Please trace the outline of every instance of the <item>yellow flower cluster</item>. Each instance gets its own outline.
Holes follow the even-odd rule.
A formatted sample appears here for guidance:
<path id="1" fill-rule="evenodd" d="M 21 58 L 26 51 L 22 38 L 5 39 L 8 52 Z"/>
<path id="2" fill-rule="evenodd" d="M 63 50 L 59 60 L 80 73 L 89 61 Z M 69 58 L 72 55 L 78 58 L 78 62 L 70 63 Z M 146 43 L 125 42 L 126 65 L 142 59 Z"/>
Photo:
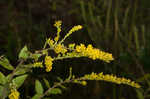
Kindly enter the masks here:
<path id="1" fill-rule="evenodd" d="M 79 30 L 83 28 L 82 27 L 81 25 L 76 25 L 78 26 L 75 26 L 71 29 L 69 31 L 65 36 L 60 42 L 61 43 L 69 36 L 74 32 Z"/>
<path id="2" fill-rule="evenodd" d="M 54 46 L 54 50 L 57 54 L 61 53 L 64 54 L 68 51 L 67 50 L 64 46 L 65 45 L 60 44 L 56 44 L 58 45 Z"/>
<path id="3" fill-rule="evenodd" d="M 54 45 L 54 41 L 49 38 L 47 41 L 47 44 L 51 47 L 55 46 Z"/>
<path id="4" fill-rule="evenodd" d="M 76 25 L 78 26 L 74 26 L 68 33 L 68 34 L 72 34 L 72 33 L 81 29 L 82 29 L 82 26 L 80 25 Z"/>
<path id="5" fill-rule="evenodd" d="M 46 72 L 50 72 L 52 70 L 53 58 L 50 56 L 46 56 L 45 59 Z"/>
<path id="6" fill-rule="evenodd" d="M 56 21 L 54 25 L 57 29 L 57 35 L 54 39 L 56 43 L 58 41 L 60 37 L 61 27 L 62 21 Z"/>
<path id="7" fill-rule="evenodd" d="M 11 89 L 11 93 L 9 95 L 9 99 L 19 99 L 19 97 L 20 93 L 15 89 Z"/>
<path id="8" fill-rule="evenodd" d="M 54 25 L 56 27 L 60 27 L 62 23 L 62 21 L 58 20 L 60 21 L 56 21 Z"/>
<path id="9" fill-rule="evenodd" d="M 81 53 L 82 56 L 86 56 L 94 60 L 97 59 L 98 59 L 102 60 L 106 62 L 109 62 L 115 59 L 112 57 L 112 54 L 108 53 L 105 52 L 95 48 L 93 48 L 93 47 L 90 43 L 86 48 L 84 44 L 79 44 L 81 45 L 77 45 L 75 49 L 77 51 L 75 52 Z"/>
<path id="10" fill-rule="evenodd" d="M 133 87 L 140 88 L 141 86 L 137 83 L 136 83 L 133 81 L 132 81 L 129 79 L 117 77 L 113 75 L 109 75 L 109 74 L 104 75 L 103 72 L 98 74 L 92 72 L 91 74 L 88 74 L 81 78 L 81 79 L 86 80 L 102 80 L 115 83 L 118 84 L 125 84 L 129 85 Z"/>
<path id="11" fill-rule="evenodd" d="M 42 62 L 35 62 L 33 65 L 33 67 L 38 67 L 43 68 L 43 66 Z"/>

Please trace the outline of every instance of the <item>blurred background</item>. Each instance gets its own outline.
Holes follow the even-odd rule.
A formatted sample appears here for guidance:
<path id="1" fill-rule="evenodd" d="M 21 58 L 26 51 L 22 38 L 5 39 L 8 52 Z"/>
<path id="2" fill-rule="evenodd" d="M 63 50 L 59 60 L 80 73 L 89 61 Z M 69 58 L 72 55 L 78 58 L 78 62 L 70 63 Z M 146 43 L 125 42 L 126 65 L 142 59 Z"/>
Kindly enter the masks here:
<path id="1" fill-rule="evenodd" d="M 66 85 L 67 89 L 63 90 L 63 94 L 59 95 L 52 95 L 51 98 L 54 99 L 98 99 L 150 99 L 150 0 L 0 0 L 0 55 L 4 55 L 10 60 L 13 65 L 16 65 L 18 57 L 17 56 L 19 52 L 24 45 L 27 45 L 30 51 L 38 50 L 42 48 L 46 38 L 56 36 L 56 29 L 52 26 L 56 20 L 62 20 L 63 24 L 63 28 L 61 33 L 61 37 L 63 37 L 69 29 L 75 25 L 83 25 L 83 29 L 79 31 L 72 34 L 65 42 L 66 45 L 70 43 L 78 43 L 93 44 L 93 46 L 107 52 L 112 53 L 116 60 L 108 64 L 98 60 L 94 61 L 86 58 L 72 59 L 67 59 L 55 62 L 53 71 L 49 73 L 46 73 L 41 70 L 35 70 L 27 80 L 31 80 L 31 84 L 25 82 L 25 83 L 19 90 L 21 93 L 21 99 L 30 99 L 30 96 L 34 96 L 34 90 L 29 88 L 33 88 L 35 79 L 39 79 L 45 77 L 53 82 L 57 76 L 64 78 L 68 76 L 69 67 L 73 67 L 73 74 L 78 76 L 82 76 L 85 74 L 93 72 L 102 72 L 110 74 L 114 74 L 120 77 L 124 77 L 129 78 L 138 82 L 143 87 L 140 89 L 136 89 L 126 85 L 118 85 L 106 82 L 100 81 L 88 81 L 88 86 L 83 86 L 75 84 L 70 84 Z"/>

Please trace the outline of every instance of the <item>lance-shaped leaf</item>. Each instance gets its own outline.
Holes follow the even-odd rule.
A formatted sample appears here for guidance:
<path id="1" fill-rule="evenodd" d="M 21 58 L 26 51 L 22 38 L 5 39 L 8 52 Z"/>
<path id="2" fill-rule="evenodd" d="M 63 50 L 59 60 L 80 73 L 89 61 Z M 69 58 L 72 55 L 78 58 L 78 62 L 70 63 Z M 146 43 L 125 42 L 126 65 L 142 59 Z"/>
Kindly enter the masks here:
<path id="1" fill-rule="evenodd" d="M 15 75 L 22 75 L 26 73 L 27 72 L 31 71 L 31 69 L 29 68 L 21 68 L 15 72 Z M 27 65 L 26 65 L 26 66 L 30 67 Z"/>
<path id="2" fill-rule="evenodd" d="M 3 57 L 0 61 L 0 65 L 9 70 L 13 70 L 14 68 L 9 62 L 9 60 L 7 58 Z"/>
<path id="3" fill-rule="evenodd" d="M 36 94 L 31 98 L 34 99 L 40 99 L 41 94 Z"/>
<path id="4" fill-rule="evenodd" d="M 24 46 L 21 50 L 19 54 L 19 58 L 26 59 L 30 56 L 30 52 L 28 50 L 27 46 Z"/>
<path id="5" fill-rule="evenodd" d="M 16 85 L 17 89 L 18 88 L 23 84 L 25 80 L 28 75 L 26 74 L 24 75 L 22 75 L 17 77 L 13 79 L 13 81 Z"/>
<path id="6" fill-rule="evenodd" d="M 36 93 L 41 94 L 43 94 L 44 91 L 41 83 L 39 80 L 36 80 L 35 83 L 35 89 Z"/>
<path id="7" fill-rule="evenodd" d="M 47 79 L 45 78 L 43 78 L 44 82 L 46 86 L 46 87 L 50 88 L 50 85 Z"/>
<path id="8" fill-rule="evenodd" d="M 142 90 L 138 89 L 135 89 L 137 94 L 138 99 L 145 99 L 143 94 Z"/>
<path id="9" fill-rule="evenodd" d="M 61 89 L 57 88 L 55 88 L 51 89 L 48 93 L 48 95 L 53 94 L 61 94 L 62 93 Z"/>
<path id="10" fill-rule="evenodd" d="M 5 76 L 1 71 L 0 74 L 0 84 L 2 84 L 2 85 L 6 83 L 7 81 L 6 77 Z"/>

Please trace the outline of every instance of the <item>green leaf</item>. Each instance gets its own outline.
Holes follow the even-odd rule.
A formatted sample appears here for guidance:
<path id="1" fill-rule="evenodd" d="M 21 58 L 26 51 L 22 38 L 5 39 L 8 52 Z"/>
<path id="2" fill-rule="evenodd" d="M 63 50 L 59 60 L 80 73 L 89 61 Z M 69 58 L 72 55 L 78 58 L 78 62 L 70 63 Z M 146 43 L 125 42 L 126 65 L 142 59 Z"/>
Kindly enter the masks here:
<path id="1" fill-rule="evenodd" d="M 49 89 L 50 87 L 50 85 L 47 79 L 43 78 L 45 84 Z"/>
<path id="2" fill-rule="evenodd" d="M 16 71 L 15 75 L 20 75 L 24 74 L 29 71 L 30 71 L 29 68 L 21 68 L 23 69 L 18 69 L 20 70 Z"/>
<path id="3" fill-rule="evenodd" d="M 42 85 L 39 80 L 36 80 L 35 85 L 35 89 L 36 93 L 41 94 L 43 94 L 44 91 Z"/>
<path id="4" fill-rule="evenodd" d="M 1 65 L 5 68 L 9 70 L 13 70 L 15 68 L 10 64 L 8 59 L 4 57 L 4 59 L 3 57 L 0 61 L 0 65 Z"/>
<path id="5" fill-rule="evenodd" d="M 0 74 L 0 84 L 4 84 L 8 81 L 7 80 L 5 76 L 1 71 Z"/>
<path id="6" fill-rule="evenodd" d="M 145 99 L 143 93 L 138 89 L 136 89 L 136 91 L 138 99 Z"/>
<path id="7" fill-rule="evenodd" d="M 62 93 L 61 89 L 57 88 L 54 88 L 47 93 L 49 94 L 61 94 Z"/>
<path id="8" fill-rule="evenodd" d="M 61 85 L 59 86 L 63 89 L 65 89 L 67 88 L 63 85 Z"/>
<path id="9" fill-rule="evenodd" d="M 3 92 L 4 87 L 2 86 L 0 86 L 0 93 L 4 93 Z M 0 98 L 1 96 L 3 94 L 0 94 Z"/>
<path id="10" fill-rule="evenodd" d="M 31 98 L 34 99 L 40 99 L 41 94 L 36 94 Z"/>
<path id="11" fill-rule="evenodd" d="M 9 81 L 11 76 L 11 74 L 8 74 L 6 77 L 7 81 Z"/>
<path id="12" fill-rule="evenodd" d="M 19 58 L 26 59 L 29 57 L 30 53 L 27 48 L 27 46 L 24 46 L 21 50 L 19 54 Z"/>
<path id="13" fill-rule="evenodd" d="M 18 88 L 23 84 L 25 80 L 28 75 L 26 74 L 24 75 L 22 75 L 17 77 L 13 79 L 13 81 L 16 85 L 17 89 Z"/>

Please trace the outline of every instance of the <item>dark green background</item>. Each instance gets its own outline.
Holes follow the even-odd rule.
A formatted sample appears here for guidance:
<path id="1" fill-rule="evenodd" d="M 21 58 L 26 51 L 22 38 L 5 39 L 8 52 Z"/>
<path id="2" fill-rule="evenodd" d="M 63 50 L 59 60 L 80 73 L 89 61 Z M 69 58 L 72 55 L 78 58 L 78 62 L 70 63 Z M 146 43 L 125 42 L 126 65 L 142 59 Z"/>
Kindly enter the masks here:
<path id="1" fill-rule="evenodd" d="M 30 51 L 39 50 L 43 45 L 46 39 L 51 36 L 52 37 L 56 36 L 56 29 L 52 26 L 56 20 L 63 20 L 63 27 L 61 35 L 62 38 L 68 30 L 75 25 L 79 24 L 83 25 L 83 29 L 79 31 L 74 33 L 66 40 L 65 44 L 73 43 L 74 42 L 78 44 L 81 43 L 85 43 L 86 45 L 90 43 L 95 47 L 108 52 L 112 53 L 115 59 L 114 61 L 108 64 L 98 60 L 94 61 L 86 58 L 72 59 L 67 59 L 60 61 L 56 61 L 54 64 L 54 70 L 50 73 L 46 73 L 41 70 L 37 70 L 28 78 L 23 87 L 18 90 L 21 92 L 21 99 L 28 99 L 28 97 L 34 95 L 34 90 L 29 89 L 34 86 L 34 80 L 44 77 L 48 78 L 50 80 L 55 81 L 56 76 L 60 76 L 63 78 L 67 77 L 70 65 L 73 69 L 73 73 L 79 76 L 81 76 L 87 73 L 96 72 L 112 73 L 116 75 L 121 77 L 125 77 L 129 78 L 133 80 L 137 80 L 142 86 L 139 92 L 143 94 L 147 92 L 150 87 L 148 84 L 149 80 L 150 64 L 150 0 L 0 0 L 0 55 L 5 55 L 10 60 L 13 65 L 16 65 L 18 57 L 17 56 L 21 48 L 25 45 L 27 45 Z M 63 90 L 63 94 L 61 95 L 52 96 L 52 99 L 95 99 L 140 99 L 136 93 L 136 89 L 126 85 L 118 85 L 106 82 L 100 81 L 89 81 L 86 87 L 79 85 L 73 84 L 69 84 L 67 90 Z M 28 80 L 32 80 L 30 84 L 28 84 Z"/>

